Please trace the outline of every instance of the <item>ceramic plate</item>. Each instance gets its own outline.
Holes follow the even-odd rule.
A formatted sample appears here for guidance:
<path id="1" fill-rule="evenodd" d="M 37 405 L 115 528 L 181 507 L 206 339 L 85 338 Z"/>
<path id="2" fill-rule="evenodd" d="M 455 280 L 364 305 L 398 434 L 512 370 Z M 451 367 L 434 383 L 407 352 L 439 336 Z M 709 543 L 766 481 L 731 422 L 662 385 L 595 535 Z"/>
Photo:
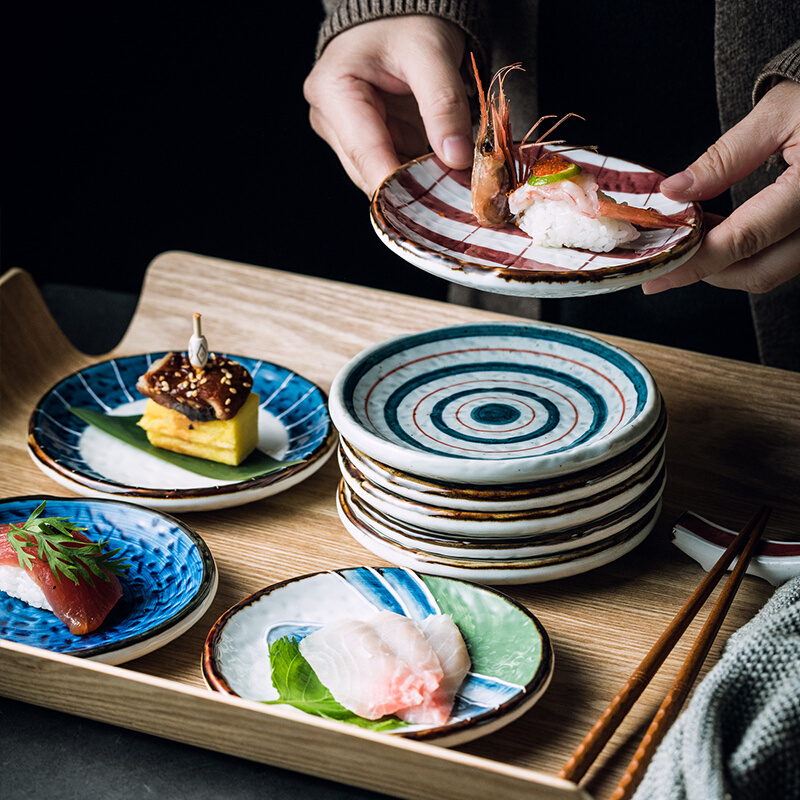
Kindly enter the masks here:
<path id="1" fill-rule="evenodd" d="M 605 492 L 631 479 L 653 458 L 653 454 L 663 450 L 666 436 L 667 422 L 666 407 L 662 404 L 660 419 L 647 436 L 624 452 L 587 470 L 574 472 L 564 477 L 523 484 L 509 484 L 488 487 L 449 483 L 439 483 L 387 467 L 357 451 L 345 439 L 340 439 L 337 452 L 341 471 L 356 470 L 362 475 L 365 482 L 410 501 L 452 510 L 477 511 L 521 511 L 566 503 Z"/>
<path id="2" fill-rule="evenodd" d="M 423 537 L 412 537 L 410 544 L 400 544 L 397 525 L 392 531 L 386 519 L 379 521 L 362 507 L 358 508 L 348 502 L 346 494 L 340 491 L 336 501 L 342 523 L 355 540 L 378 557 L 398 566 L 450 578 L 463 579 L 485 584 L 508 585 L 545 582 L 581 574 L 606 565 L 622 557 L 643 542 L 652 530 L 660 514 L 661 504 L 660 494 L 630 520 L 622 530 L 595 544 L 569 550 L 564 549 L 548 555 L 530 556 L 509 559 L 480 557 L 473 551 L 465 551 L 449 557 L 428 550 Z"/>
<path id="3" fill-rule="evenodd" d="M 588 172 L 595 174 L 601 189 L 619 203 L 652 208 L 664 214 L 686 213 L 689 225 L 680 228 L 643 231 L 636 241 L 605 254 L 566 248 L 547 248 L 533 245 L 530 238 L 512 223 L 497 229 L 480 228 L 471 212 L 470 171 L 449 170 L 433 153 L 410 162 L 389 176 L 376 192 L 371 205 L 371 223 L 384 243 L 397 254 L 417 267 L 452 282 L 495 293 L 543 297 L 564 297 L 598 294 L 628 288 L 667 273 L 689 259 L 702 241 L 702 212 L 699 205 L 670 201 L 658 191 L 663 175 L 638 164 L 584 150 L 573 150 L 568 157 Z"/>
<path id="4" fill-rule="evenodd" d="M 344 483 L 360 502 L 379 514 L 403 525 L 460 538 L 508 538 L 519 536 L 545 535 L 587 525 L 598 520 L 625 514 L 648 490 L 663 483 L 664 454 L 662 450 L 641 470 L 628 481 L 622 482 L 612 490 L 571 502 L 554 503 L 547 507 L 520 511 L 512 510 L 475 511 L 426 505 L 385 491 L 363 479 L 354 468 L 345 468 L 342 473 Z"/>
<path id="5" fill-rule="evenodd" d="M 213 557 L 202 538 L 177 520 L 165 514 L 131 504 L 109 500 L 89 500 L 40 496 L 6 498 L 0 502 L 0 522 L 23 522 L 42 501 L 46 501 L 45 515 L 69 517 L 74 523 L 87 528 L 86 535 L 93 539 L 108 540 L 112 549 L 122 548 L 121 554 L 133 565 L 120 580 L 123 596 L 98 630 L 83 636 L 73 635 L 52 613 L 32 607 L 0 591 L 0 638 L 53 651 L 111 664 L 119 664 L 152 652 L 178 637 L 196 623 L 209 607 L 216 593 L 218 577 Z"/>
<path id="6" fill-rule="evenodd" d="M 82 422 L 69 411 L 70 406 L 87 407 L 110 414 L 130 415 L 144 412 L 146 401 L 134 387 L 138 379 L 163 353 L 121 357 L 94 364 L 63 379 L 41 398 L 30 419 L 28 449 L 35 463 L 54 480 L 79 494 L 94 497 L 110 496 L 173 512 L 216 509 L 247 503 L 285 490 L 314 473 L 335 450 L 336 436 L 327 411 L 327 397 L 319 387 L 284 367 L 251 358 L 229 356 L 247 368 L 253 376 L 253 391 L 260 395 L 259 426 L 259 449 L 281 462 L 300 462 L 250 480 L 224 483 L 198 475 L 144 453 Z"/>
<path id="7" fill-rule="evenodd" d="M 365 455 L 393 468 L 442 481 L 493 485 L 546 479 L 586 468 L 612 458 L 645 437 L 658 421 L 661 407 L 660 393 L 647 369 L 629 354 L 594 337 L 556 326 L 533 322 L 460 325 L 392 339 L 365 350 L 339 371 L 331 389 L 330 414 L 342 437 Z"/>
<path id="8" fill-rule="evenodd" d="M 311 574 L 276 584 L 253 594 L 226 612 L 209 633 L 204 651 L 203 666 L 205 680 L 211 689 L 258 701 L 277 697 L 271 682 L 268 643 L 289 634 L 299 638 L 325 624 L 343 618 L 365 618 L 386 609 L 420 620 L 434 613 L 449 613 L 464 635 L 473 666 L 460 689 L 449 723 L 434 728 L 416 725 L 398 729 L 390 733 L 414 739 L 435 739 L 437 744 L 457 745 L 493 732 L 519 717 L 539 699 L 548 685 L 553 670 L 553 655 L 548 635 L 534 615 L 501 593 L 461 581 L 418 574 L 406 569 L 361 567 Z"/>

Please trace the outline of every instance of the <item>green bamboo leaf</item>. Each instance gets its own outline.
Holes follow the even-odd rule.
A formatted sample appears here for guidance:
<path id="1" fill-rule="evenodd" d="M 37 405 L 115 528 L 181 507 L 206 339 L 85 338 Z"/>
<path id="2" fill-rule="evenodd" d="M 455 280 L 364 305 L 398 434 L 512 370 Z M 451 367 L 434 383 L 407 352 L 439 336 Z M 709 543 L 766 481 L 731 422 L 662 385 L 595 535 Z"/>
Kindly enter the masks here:
<path id="1" fill-rule="evenodd" d="M 99 429 L 119 440 L 164 461 L 204 477 L 220 481 L 240 482 L 267 475 L 294 465 L 302 463 L 302 461 L 279 461 L 257 449 L 236 467 L 155 447 L 150 443 L 144 430 L 137 425 L 142 415 L 125 416 L 105 414 L 93 409 L 78 407 L 70 407 L 70 412 L 88 424 Z"/>

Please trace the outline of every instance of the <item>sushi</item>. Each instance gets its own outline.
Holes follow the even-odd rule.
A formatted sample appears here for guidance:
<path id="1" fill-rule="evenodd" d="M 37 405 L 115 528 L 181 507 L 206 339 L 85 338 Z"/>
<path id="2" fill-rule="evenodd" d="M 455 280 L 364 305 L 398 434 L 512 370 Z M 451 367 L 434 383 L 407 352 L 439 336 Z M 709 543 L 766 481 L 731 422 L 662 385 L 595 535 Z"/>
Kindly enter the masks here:
<path id="1" fill-rule="evenodd" d="M 419 723 L 442 725 L 446 723 L 451 713 L 457 692 L 471 667 L 471 661 L 459 629 L 449 615 L 442 614 L 429 616 L 418 625 L 439 660 L 444 675 L 435 690 L 424 698 L 421 704 L 397 711 L 397 716 L 409 723 Z"/>
<path id="2" fill-rule="evenodd" d="M 531 129 L 518 146 L 513 145 L 508 103 L 502 86 L 508 72 L 521 68 L 517 63 L 499 70 L 485 94 L 473 56 L 472 61 L 480 105 L 480 119 L 475 145 L 470 189 L 472 213 L 481 227 L 498 228 L 514 222 L 539 246 L 580 248 L 596 252 L 606 252 L 640 238 L 639 228 L 657 229 L 682 227 L 688 224 L 684 215 L 665 215 L 651 208 L 641 208 L 617 202 L 599 189 L 595 176 L 559 154 L 575 148 L 565 148 L 558 152 L 547 152 L 535 159 L 529 154 L 533 146 L 564 145 L 563 141 L 543 141 L 547 136 L 568 118 L 579 115 L 567 114 L 534 142 L 526 141 L 547 117 L 542 117 Z"/>
<path id="3" fill-rule="evenodd" d="M 240 464 L 257 446 L 259 433 L 258 428 L 259 396 L 252 392 L 253 380 L 247 369 L 234 360 L 222 355 L 208 354 L 204 348 L 199 355 L 192 348 L 193 340 L 202 338 L 199 332 L 199 314 L 195 314 L 195 335 L 190 340 L 189 355 L 169 352 L 138 379 L 137 390 L 148 399 L 144 414 L 138 424 L 144 429 L 151 444 L 156 447 L 234 466 Z"/>
<path id="4" fill-rule="evenodd" d="M 365 620 L 344 619 L 329 624 L 303 638 L 300 643 L 300 652 L 340 705 L 371 721 L 393 713 L 408 722 L 436 725 L 444 724 L 450 715 L 457 690 L 469 669 L 470 661 L 461 634 L 448 615 L 435 615 L 418 624 L 412 619 L 390 611 L 382 611 Z"/>
<path id="5" fill-rule="evenodd" d="M 83 529 L 73 525 L 62 517 L 40 517 L 46 503 L 41 503 L 25 523 L 0 524 L 0 590 L 34 607 L 51 612 L 68 627 L 72 634 L 85 635 L 98 629 L 122 596 L 122 587 L 117 576 L 124 573 L 128 566 L 123 559 L 115 558 L 118 551 L 107 552 L 103 542 L 94 542 L 83 533 Z"/>

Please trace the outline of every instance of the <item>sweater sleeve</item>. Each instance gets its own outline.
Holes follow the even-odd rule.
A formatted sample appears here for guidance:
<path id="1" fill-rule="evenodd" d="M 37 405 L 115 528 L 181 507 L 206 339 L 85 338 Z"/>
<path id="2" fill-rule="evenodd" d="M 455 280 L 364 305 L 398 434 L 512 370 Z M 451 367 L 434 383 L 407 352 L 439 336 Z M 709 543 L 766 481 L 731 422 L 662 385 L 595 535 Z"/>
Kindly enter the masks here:
<path id="1" fill-rule="evenodd" d="M 320 56 L 331 39 L 341 32 L 361 23 L 393 16 L 414 15 L 431 15 L 454 23 L 463 30 L 467 38 L 467 48 L 476 52 L 479 62 L 485 62 L 485 53 L 479 33 L 483 28 L 481 3 L 476 0 L 323 0 L 326 16 L 319 30 L 316 52 L 316 59 Z"/>
<path id="2" fill-rule="evenodd" d="M 790 79 L 800 83 L 800 39 L 770 61 L 757 77 L 753 92 L 753 104 L 757 103 L 774 85 L 784 79 Z"/>

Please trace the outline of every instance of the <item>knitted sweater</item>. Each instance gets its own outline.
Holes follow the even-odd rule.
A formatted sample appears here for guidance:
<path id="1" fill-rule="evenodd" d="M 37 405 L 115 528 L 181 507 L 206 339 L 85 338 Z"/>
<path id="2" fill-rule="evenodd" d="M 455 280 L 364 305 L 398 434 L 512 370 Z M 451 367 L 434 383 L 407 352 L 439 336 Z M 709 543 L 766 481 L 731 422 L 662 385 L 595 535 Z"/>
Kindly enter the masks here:
<path id="1" fill-rule="evenodd" d="M 467 50 L 475 53 L 485 78 L 502 66 L 522 60 L 527 69 L 506 86 L 513 107 L 527 109 L 525 117 L 516 120 L 515 137 L 522 137 L 531 118 L 537 117 L 537 80 L 534 55 L 538 24 L 538 0 L 505 0 L 502 4 L 488 0 L 323 0 L 327 15 L 319 33 L 317 52 L 319 56 L 332 37 L 354 25 L 388 16 L 428 14 L 447 19 L 462 28 L 467 39 Z M 721 128 L 725 132 L 748 113 L 752 107 L 777 81 L 785 78 L 800 82 L 800 17 L 795 0 L 765 0 L 757 4 L 748 0 L 716 0 L 714 42 L 717 104 Z M 750 306 L 762 364 L 800 371 L 800 275 L 766 294 L 750 296 Z M 450 288 L 451 301 L 521 316 L 540 318 L 542 306 L 536 299 L 491 295 L 459 285 Z M 738 205 L 774 180 L 786 164 L 777 157 L 730 189 L 733 205 Z"/>

